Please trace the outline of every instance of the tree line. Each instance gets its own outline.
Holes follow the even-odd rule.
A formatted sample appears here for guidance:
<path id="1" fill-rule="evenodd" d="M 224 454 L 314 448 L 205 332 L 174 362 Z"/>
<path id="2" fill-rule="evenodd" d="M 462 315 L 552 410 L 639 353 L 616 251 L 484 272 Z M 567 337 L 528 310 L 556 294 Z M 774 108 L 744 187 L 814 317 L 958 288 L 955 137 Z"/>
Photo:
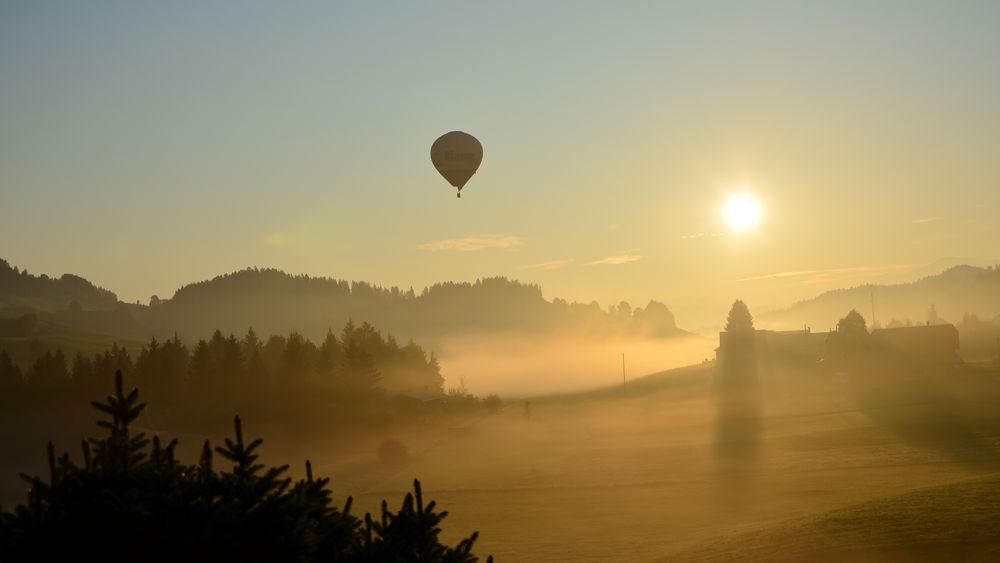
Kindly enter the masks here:
<path id="1" fill-rule="evenodd" d="M 176 335 L 162 342 L 153 338 L 134 356 L 125 348 L 116 344 L 90 357 L 80 353 L 69 359 L 60 349 L 43 353 L 22 371 L 6 351 L 0 351 L 0 395 L 30 390 L 43 393 L 63 389 L 93 390 L 106 386 L 108 374 L 120 369 L 127 379 L 154 391 L 180 387 L 265 386 L 271 384 L 315 384 L 337 389 L 346 393 L 370 391 L 377 387 L 392 392 L 428 397 L 441 395 L 443 383 L 438 360 L 411 340 L 401 346 L 392 335 L 384 336 L 366 321 L 359 326 L 349 320 L 337 336 L 331 329 L 318 345 L 294 331 L 285 336 L 275 335 L 263 340 L 250 328 L 242 338 L 216 330 L 210 338 L 199 340 L 191 349 Z"/>
<path id="2" fill-rule="evenodd" d="M 41 302 L 46 302 L 63 307 L 71 303 L 94 308 L 114 308 L 119 300 L 114 293 L 103 288 L 95 286 L 83 278 L 70 274 L 65 274 L 58 278 L 51 278 L 44 274 L 37 276 L 31 274 L 26 270 L 11 266 L 6 260 L 0 259 L 0 308 L 7 307 L 28 309 Z"/>

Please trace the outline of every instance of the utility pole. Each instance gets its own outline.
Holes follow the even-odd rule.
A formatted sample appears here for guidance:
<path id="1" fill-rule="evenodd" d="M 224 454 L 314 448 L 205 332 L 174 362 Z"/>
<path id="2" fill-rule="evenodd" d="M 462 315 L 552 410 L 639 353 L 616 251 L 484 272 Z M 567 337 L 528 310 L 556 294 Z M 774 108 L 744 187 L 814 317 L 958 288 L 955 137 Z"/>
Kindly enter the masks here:
<path id="1" fill-rule="evenodd" d="M 871 292 L 871 300 L 872 322 L 872 329 L 874 329 L 876 324 L 875 311 L 874 292 Z"/>
<path id="2" fill-rule="evenodd" d="M 626 386 L 626 375 L 625 358 L 625 354 L 623 351 L 622 356 L 622 363 L 623 385 L 623 395 L 625 394 Z"/>

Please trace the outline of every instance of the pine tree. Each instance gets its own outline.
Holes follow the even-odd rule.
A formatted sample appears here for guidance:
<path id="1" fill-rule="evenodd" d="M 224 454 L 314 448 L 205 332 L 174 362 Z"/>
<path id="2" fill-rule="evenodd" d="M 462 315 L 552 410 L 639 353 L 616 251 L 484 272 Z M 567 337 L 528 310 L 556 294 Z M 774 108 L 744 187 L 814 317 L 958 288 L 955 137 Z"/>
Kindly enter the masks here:
<path id="1" fill-rule="evenodd" d="M 331 329 L 328 329 L 326 336 L 318 351 L 316 366 L 316 372 L 319 377 L 326 378 L 333 376 L 339 362 L 340 350 L 340 346 L 336 338 Z"/>
<path id="2" fill-rule="evenodd" d="M 77 386 L 85 386 L 93 382 L 94 376 L 93 362 L 79 351 L 74 358 L 71 370 L 71 378 Z"/>
<path id="3" fill-rule="evenodd" d="M 725 330 L 726 332 L 744 334 L 752 332 L 754 330 L 752 317 L 748 308 L 742 300 L 737 299 L 733 304 L 728 315 Z"/>
<path id="4" fill-rule="evenodd" d="M 241 341 L 242 352 L 244 357 L 248 358 L 255 353 L 259 354 L 261 351 L 263 346 L 261 342 L 252 327 L 249 328 L 247 333 Z"/>
<path id="5" fill-rule="evenodd" d="M 28 371 L 28 381 L 35 387 L 47 389 L 56 389 L 65 388 L 70 381 L 70 374 L 66 362 L 65 356 L 61 349 L 57 349 L 55 353 L 47 352 L 37 358 Z"/>
<path id="6" fill-rule="evenodd" d="M 440 524 L 448 515 L 447 511 L 436 512 L 436 501 L 424 504 L 421 486 L 419 480 L 414 480 L 414 492 L 407 494 L 399 511 L 395 513 L 389 511 L 386 501 L 381 502 L 381 519 L 376 521 L 367 514 L 365 518 L 365 538 L 362 548 L 363 559 L 377 561 L 428 561 L 454 563 L 474 563 L 479 560 L 470 552 L 478 537 L 477 531 L 453 548 L 441 544 L 438 538 L 441 531 Z"/>
<path id="7" fill-rule="evenodd" d="M 126 395 L 124 391 L 122 370 L 118 370 L 115 375 L 115 393 L 108 396 L 105 402 L 91 401 L 93 407 L 109 415 L 111 420 L 98 420 L 97 425 L 108 430 L 110 434 L 107 440 L 90 440 L 95 447 L 95 462 L 107 472 L 126 472 L 135 467 L 145 459 L 146 455 L 143 450 L 148 443 L 144 433 L 131 434 L 130 427 L 147 405 L 138 401 L 138 389 L 133 389 Z"/>
<path id="8" fill-rule="evenodd" d="M 154 336 L 150 341 L 148 345 L 144 346 L 140 351 L 135 363 L 135 371 L 136 381 L 145 386 L 159 385 L 164 380 L 163 367 L 160 345 Z"/>
<path id="9" fill-rule="evenodd" d="M 352 389 L 365 390 L 373 388 L 379 379 L 380 374 L 371 355 L 358 343 L 357 339 L 352 339 L 344 348 L 341 364 L 341 380 Z"/>
<path id="10" fill-rule="evenodd" d="M 120 370 L 126 378 L 131 377 L 134 369 L 133 363 L 130 354 L 125 348 L 114 343 L 110 349 L 110 353 L 114 366 L 114 371 Z"/>
<path id="11" fill-rule="evenodd" d="M 268 338 L 262 350 L 262 359 L 267 370 L 271 374 L 277 379 L 281 373 L 281 363 L 284 353 L 286 345 L 286 338 L 279 335 L 273 335 Z"/>
<path id="12" fill-rule="evenodd" d="M 309 364 L 306 357 L 305 340 L 298 332 L 292 332 L 288 336 L 284 350 L 281 356 L 281 360 L 279 372 L 283 380 L 294 380 L 302 378 L 307 374 Z"/>
<path id="13" fill-rule="evenodd" d="M 12 392 L 21 388 L 23 384 L 23 378 L 20 370 L 6 350 L 0 350 L 0 393 L 5 392 Z"/>
<path id="14" fill-rule="evenodd" d="M 242 378 L 245 373 L 245 363 L 240 342 L 232 333 L 221 345 L 221 351 L 218 364 L 218 368 L 220 375 L 228 381 L 236 381 Z"/>
<path id="15" fill-rule="evenodd" d="M 346 348 L 351 342 L 355 340 L 357 329 L 353 321 L 350 317 L 342 330 L 340 340 L 342 347 Z"/>
<path id="16" fill-rule="evenodd" d="M 162 374 L 165 382 L 176 384 L 184 380 L 187 376 L 189 372 L 189 365 L 191 361 L 191 354 L 186 345 L 181 342 L 176 332 L 172 339 L 166 341 L 163 345 L 161 350 L 162 356 Z"/>
<path id="17" fill-rule="evenodd" d="M 265 466 L 257 462 L 260 455 L 254 452 L 263 444 L 263 439 L 257 438 L 248 444 L 244 442 L 241 419 L 237 415 L 234 419 L 235 439 L 225 438 L 225 447 L 216 447 L 214 451 L 234 464 L 232 473 L 221 475 L 224 479 L 228 477 L 234 481 L 237 499 L 244 510 L 250 510 L 263 503 L 270 497 L 279 495 L 290 485 L 290 479 L 279 477 L 288 470 L 288 466 L 272 467 L 261 473 Z"/>
<path id="18" fill-rule="evenodd" d="M 211 353 L 208 343 L 204 340 L 199 340 L 192 355 L 189 367 L 189 377 L 192 381 L 199 382 L 207 382 L 214 378 L 216 369 L 214 360 Z"/>

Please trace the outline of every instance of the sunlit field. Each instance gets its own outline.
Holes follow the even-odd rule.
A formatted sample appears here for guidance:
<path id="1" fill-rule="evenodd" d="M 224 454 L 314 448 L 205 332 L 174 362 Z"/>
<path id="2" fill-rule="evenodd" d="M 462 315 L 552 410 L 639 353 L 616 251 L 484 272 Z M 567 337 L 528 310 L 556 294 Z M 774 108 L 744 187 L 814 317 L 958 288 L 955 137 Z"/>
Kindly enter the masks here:
<path id="1" fill-rule="evenodd" d="M 355 496 L 360 508 L 373 511 L 381 500 L 407 488 L 413 475 L 421 475 L 426 487 L 452 514 L 454 536 L 476 529 L 482 532 L 482 550 L 508 561 L 729 560 L 742 558 L 738 540 L 728 544 L 729 551 L 711 552 L 719 542 L 874 499 L 881 499 L 915 489 L 967 479 L 1000 470 L 1000 382 L 970 376 L 948 381 L 896 381 L 877 386 L 834 380 L 816 373 L 772 373 L 762 392 L 763 427 L 754 449 L 742 458 L 730 459 L 716 447 L 717 413 L 713 390 L 714 363 L 662 373 L 637 381 L 629 388 L 532 400 L 528 417 L 523 402 L 508 404 L 499 415 L 474 420 L 414 443 L 412 461 L 403 467 L 371 470 L 362 459 L 324 464 L 339 491 L 365 491 Z M 866 550 L 857 533 L 832 548 Z M 987 498 L 990 518 L 1000 518 L 996 495 Z M 920 541 L 948 544 L 946 529 Z M 904 546 L 894 554 L 905 556 L 918 546 Z"/>

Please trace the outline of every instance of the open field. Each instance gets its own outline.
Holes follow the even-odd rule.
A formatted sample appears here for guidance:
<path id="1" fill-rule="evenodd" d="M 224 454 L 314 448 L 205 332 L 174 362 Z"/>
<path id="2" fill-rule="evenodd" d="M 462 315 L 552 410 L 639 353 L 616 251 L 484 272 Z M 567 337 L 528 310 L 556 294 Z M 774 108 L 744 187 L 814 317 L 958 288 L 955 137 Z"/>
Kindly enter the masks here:
<path id="1" fill-rule="evenodd" d="M 522 403 L 511 403 L 499 414 L 434 437 L 410 440 L 412 459 L 405 467 L 390 470 L 355 458 L 352 462 L 315 460 L 323 473 L 332 474 L 335 492 L 352 491 L 359 509 L 375 511 L 382 497 L 396 503 L 415 475 L 421 479 L 427 492 L 452 514 L 444 529 L 449 539 L 477 530 L 481 531 L 481 553 L 492 553 L 502 561 L 640 561 L 687 556 L 721 539 L 738 548 L 741 534 L 798 525 L 786 522 L 929 486 L 956 482 L 1000 470 L 1000 383 L 991 378 L 959 376 L 950 380 L 859 382 L 837 381 L 813 373 L 764 372 L 759 391 L 760 432 L 742 436 L 747 443 L 731 452 L 720 443 L 721 424 L 713 388 L 714 363 L 670 371 L 634 382 L 624 394 L 621 388 L 533 400 L 529 419 Z M 1000 509 L 993 497 L 978 508 L 994 521 Z M 970 489 L 995 495 L 993 479 Z M 879 527 L 880 518 L 857 519 L 859 526 Z M 901 541 L 917 541 L 921 534 L 908 530 Z M 721 560 L 740 555 L 720 548 Z M 897 528 L 885 528 L 879 538 L 891 537 Z M 824 527 L 814 525 L 810 533 L 822 536 Z M 969 520 L 956 520 L 968 534 Z M 764 538 L 782 538 L 776 531 Z"/>
<path id="2" fill-rule="evenodd" d="M 377 512 L 382 499 L 398 504 L 416 476 L 427 494 L 452 514 L 444 523 L 444 537 L 449 543 L 478 529 L 481 533 L 478 554 L 492 553 L 501 561 L 624 561 L 816 560 L 813 548 L 820 545 L 827 560 L 911 560 L 915 549 L 947 559 L 986 557 L 1000 544 L 995 532 L 1000 516 L 1000 480 L 989 475 L 1000 472 L 1000 378 L 971 372 L 934 379 L 838 378 L 803 369 L 761 369 L 758 384 L 735 409 L 723 401 L 714 362 L 657 373 L 620 387 L 530 399 L 530 416 L 524 400 L 509 400 L 500 412 L 397 420 L 364 430 L 316 421 L 306 432 L 294 431 L 265 409 L 244 417 L 249 434 L 265 437 L 264 462 L 291 463 L 293 475 L 301 476 L 303 460 L 311 458 L 316 473 L 329 476 L 338 503 L 353 493 L 356 513 Z M 3 463 L 3 505 L 23 499 L 23 485 L 14 481 L 17 471 L 44 472 L 44 439 L 9 428 Z M 229 414 L 211 434 L 163 432 L 154 403 L 141 429 L 181 438 L 181 458 L 193 462 L 204 437 L 220 443 Z M 409 450 L 409 459 L 398 466 L 378 461 L 377 447 L 383 438 L 399 438 Z M 94 433 L 91 426 L 68 428 L 56 441 L 59 450 L 78 442 L 77 432 Z"/>
<path id="3" fill-rule="evenodd" d="M 668 559 L 686 561 L 873 561 L 994 561 L 1000 558 L 1000 476 L 994 475 L 945 485 L 920 489 L 827 512 L 817 516 L 801 518 L 760 530 L 726 537 Z"/>

